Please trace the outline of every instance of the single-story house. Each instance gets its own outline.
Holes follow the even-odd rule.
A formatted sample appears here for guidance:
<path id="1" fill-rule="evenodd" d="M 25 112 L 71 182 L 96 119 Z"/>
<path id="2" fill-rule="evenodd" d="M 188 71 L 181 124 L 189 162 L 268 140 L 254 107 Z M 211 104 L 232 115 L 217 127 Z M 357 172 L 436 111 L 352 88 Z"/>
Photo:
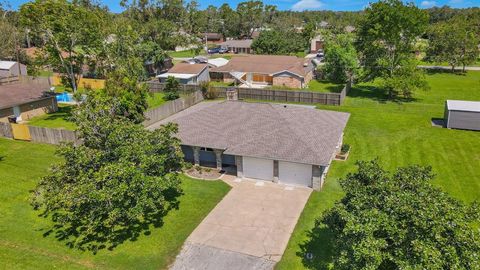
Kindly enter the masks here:
<path id="1" fill-rule="evenodd" d="M 153 130 L 169 122 L 177 123 L 179 128 L 177 136 L 181 141 L 181 147 L 186 161 L 205 166 L 211 166 L 234 173 L 240 178 L 256 179 L 312 188 L 317 190 L 321 188 L 326 174 L 333 158 L 340 150 L 343 136 L 343 132 L 349 117 L 348 113 L 320 110 L 300 105 L 287 105 L 267 103 L 252 103 L 237 101 L 224 101 L 222 102 L 202 102 L 156 123 L 147 128 Z"/>
<path id="2" fill-rule="evenodd" d="M 27 69 L 25 65 L 18 62 L 12 61 L 6 61 L 0 60 L 0 77 L 9 77 L 14 76 L 16 77 L 22 75 L 26 76 L 27 74 Z"/>
<path id="3" fill-rule="evenodd" d="M 0 87 L 0 122 L 8 122 L 8 117 L 13 116 L 15 117 L 17 121 L 23 121 L 28 120 L 33 117 L 47 113 L 58 111 L 57 101 L 54 93 L 49 90 L 50 86 L 47 82 L 43 82 L 41 78 L 39 78 L 34 82 L 21 82 L 23 81 L 7 84 L 2 84 Z"/>
<path id="4" fill-rule="evenodd" d="M 220 46 L 229 50 L 229 52 L 233 53 L 248 54 L 253 53 L 253 51 L 251 47 L 253 40 L 251 39 L 241 39 L 237 40 L 228 40 L 224 42 L 220 43 Z"/>
<path id="5" fill-rule="evenodd" d="M 218 44 L 224 42 L 224 38 L 222 34 L 220 33 L 203 33 L 202 38 L 203 42 L 205 42 L 205 40 L 210 43 L 213 43 Z"/>
<path id="6" fill-rule="evenodd" d="M 308 59 L 300 58 L 293 56 L 261 55 L 250 55 L 234 57 L 225 65 L 220 67 L 210 69 L 211 77 L 224 82 L 237 82 L 247 87 L 259 87 L 271 85 L 278 86 L 283 86 L 291 88 L 305 88 L 313 77 L 314 66 Z"/>
<path id="7" fill-rule="evenodd" d="M 175 65 L 167 72 L 156 76 L 160 82 L 165 83 L 167 78 L 171 76 L 176 78 L 181 84 L 199 84 L 202 82 L 209 81 L 208 64 L 195 64 L 183 63 L 179 63 Z"/>
<path id="8" fill-rule="evenodd" d="M 451 100 L 447 100 L 445 104 L 444 121 L 444 126 L 447 128 L 461 129 L 472 130 L 476 130 L 480 131 L 480 101 L 473 101 Z"/>

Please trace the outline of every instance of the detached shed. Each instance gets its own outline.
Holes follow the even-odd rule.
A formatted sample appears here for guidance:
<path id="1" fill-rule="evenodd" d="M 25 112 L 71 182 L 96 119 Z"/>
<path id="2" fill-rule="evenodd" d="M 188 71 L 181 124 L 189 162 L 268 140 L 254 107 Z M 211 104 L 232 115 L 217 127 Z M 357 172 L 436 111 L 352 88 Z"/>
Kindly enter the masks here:
<path id="1" fill-rule="evenodd" d="M 23 75 L 27 75 L 27 71 L 26 66 L 20 63 L 12 61 L 4 61 L 0 60 L 0 77 L 6 77 Z"/>
<path id="2" fill-rule="evenodd" d="M 469 101 L 451 100 L 447 100 L 445 105 L 444 124 L 446 128 L 450 128 L 472 130 L 476 130 L 480 131 L 480 101 Z"/>

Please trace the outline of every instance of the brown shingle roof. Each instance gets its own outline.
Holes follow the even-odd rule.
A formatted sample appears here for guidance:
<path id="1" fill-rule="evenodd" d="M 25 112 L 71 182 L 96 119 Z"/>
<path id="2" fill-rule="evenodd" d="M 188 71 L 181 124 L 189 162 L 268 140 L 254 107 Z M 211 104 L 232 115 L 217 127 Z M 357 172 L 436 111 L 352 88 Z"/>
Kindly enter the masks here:
<path id="1" fill-rule="evenodd" d="M 293 56 L 265 55 L 250 55 L 246 56 L 233 57 L 228 64 L 220 67 L 211 69 L 212 72 L 248 72 L 268 74 L 272 75 L 284 71 L 288 71 L 303 77 L 306 73 L 304 66 L 305 59 L 300 58 Z"/>
<path id="2" fill-rule="evenodd" d="M 240 39 L 238 40 L 228 40 L 219 44 L 223 47 L 227 47 L 244 48 L 251 48 L 253 41 L 252 39 Z"/>
<path id="3" fill-rule="evenodd" d="M 52 95 L 49 91 L 49 85 L 41 83 L 25 83 L 17 82 L 19 83 L 5 84 L 0 86 L 0 109 L 12 107 L 38 100 L 48 97 Z"/>
<path id="4" fill-rule="evenodd" d="M 189 74 L 198 74 L 206 68 L 208 66 L 205 64 L 196 64 L 180 63 L 176 63 L 168 72 L 168 73 L 172 73 Z"/>
<path id="5" fill-rule="evenodd" d="M 225 101 L 226 102 L 203 102 L 156 123 L 148 128 L 154 129 L 168 122 L 176 122 L 179 126 L 178 136 L 182 144 L 195 146 L 225 149 L 225 154 L 256 157 L 325 166 L 329 164 L 340 140 L 349 117 L 348 113 L 320 110 L 294 105 L 287 105 L 264 103 L 253 103 Z"/>

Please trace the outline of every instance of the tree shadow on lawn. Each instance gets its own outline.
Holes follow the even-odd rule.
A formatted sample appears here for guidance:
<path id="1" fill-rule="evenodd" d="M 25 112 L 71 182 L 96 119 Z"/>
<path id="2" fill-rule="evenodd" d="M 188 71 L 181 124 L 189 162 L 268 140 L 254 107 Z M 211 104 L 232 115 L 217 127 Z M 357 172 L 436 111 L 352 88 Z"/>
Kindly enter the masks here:
<path id="1" fill-rule="evenodd" d="M 399 97 L 400 96 L 394 97 L 389 97 L 389 96 L 386 90 L 379 87 L 374 86 L 370 85 L 357 84 L 352 86 L 352 88 L 348 91 L 347 96 L 354 98 L 365 98 L 370 99 L 376 101 L 380 103 L 385 103 L 389 101 L 396 103 L 404 103 L 417 101 L 419 100 L 413 97 L 409 98 Z"/>
<path id="2" fill-rule="evenodd" d="M 63 119 L 66 121 L 74 123 L 73 122 L 72 118 L 71 120 L 72 114 L 73 106 L 59 106 L 57 111 L 53 113 L 49 113 L 45 115 L 45 117 L 41 120 L 46 121 L 53 121 L 59 119 Z"/>
<path id="3" fill-rule="evenodd" d="M 333 261 L 333 233 L 329 229 L 324 226 L 316 226 L 307 233 L 309 239 L 300 245 L 300 250 L 296 255 L 302 258 L 302 263 L 305 267 L 309 269 L 324 270 L 330 269 Z"/>
<path id="4" fill-rule="evenodd" d="M 126 241 L 136 241 L 142 234 L 146 236 L 151 235 L 151 228 L 160 228 L 164 224 L 163 219 L 170 211 L 179 209 L 179 202 L 178 198 L 184 193 L 173 188 L 165 191 L 166 206 L 164 210 L 154 215 L 147 215 L 143 221 L 126 221 L 125 224 L 120 224 L 112 230 L 102 230 L 89 233 L 87 237 L 83 236 L 86 230 L 83 222 L 74 223 L 70 223 L 68 227 L 60 223 L 59 214 L 52 214 L 52 220 L 59 221 L 42 234 L 45 238 L 54 233 L 56 239 L 60 241 L 65 241 L 66 245 L 71 248 L 77 248 L 83 251 L 90 251 L 94 254 L 105 248 L 111 251 Z M 40 217 L 47 217 L 43 212 Z"/>
<path id="5" fill-rule="evenodd" d="M 424 70 L 427 75 L 444 74 L 448 74 L 462 76 L 466 76 L 468 72 L 464 72 L 461 70 L 456 69 L 453 73 L 451 69 L 436 68 L 429 68 Z"/>

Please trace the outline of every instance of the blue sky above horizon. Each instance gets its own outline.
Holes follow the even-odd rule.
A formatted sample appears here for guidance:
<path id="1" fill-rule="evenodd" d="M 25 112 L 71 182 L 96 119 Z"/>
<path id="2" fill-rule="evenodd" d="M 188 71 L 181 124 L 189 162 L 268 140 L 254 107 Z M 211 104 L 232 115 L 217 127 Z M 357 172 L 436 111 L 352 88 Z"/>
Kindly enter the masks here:
<path id="1" fill-rule="evenodd" d="M 345 11 L 355 11 L 364 9 L 372 0 L 265 0 L 264 3 L 275 5 L 281 10 L 294 10 L 298 11 L 305 10 L 322 10 Z M 440 6 L 448 5 L 455 8 L 480 7 L 480 0 L 413 0 L 420 8 L 429 8 L 435 6 L 442 7 Z M 227 2 L 232 8 L 236 7 L 238 3 L 245 1 L 243 0 L 230 0 L 226 1 L 204 0 L 197 0 L 200 4 L 201 9 L 203 9 L 210 5 L 219 6 Z M 108 6 L 111 11 L 116 12 L 121 12 L 123 9 L 119 6 L 120 0 L 98 0 L 104 5 Z M 16 9 L 24 3 L 28 2 L 28 0 L 6 0 L 6 2 L 10 4 L 13 9 Z"/>

